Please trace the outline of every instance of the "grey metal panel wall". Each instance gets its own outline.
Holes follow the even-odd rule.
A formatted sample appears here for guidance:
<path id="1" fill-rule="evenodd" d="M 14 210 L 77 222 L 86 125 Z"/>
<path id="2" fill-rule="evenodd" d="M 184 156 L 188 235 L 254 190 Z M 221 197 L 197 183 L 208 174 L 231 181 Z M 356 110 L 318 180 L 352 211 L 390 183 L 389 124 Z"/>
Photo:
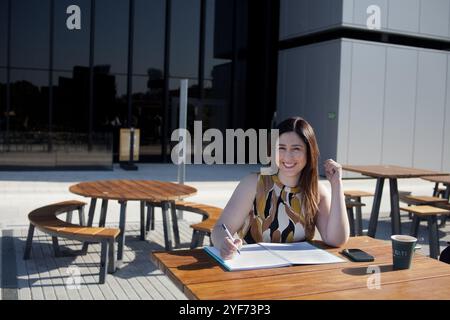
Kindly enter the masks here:
<path id="1" fill-rule="evenodd" d="M 386 79 L 383 112 L 382 162 L 383 163 L 397 165 L 412 166 L 413 143 L 415 106 L 415 92 L 417 81 L 417 66 L 418 52 L 414 49 L 391 47 L 387 47 Z"/>
<path id="2" fill-rule="evenodd" d="M 338 145 L 337 160 L 342 163 L 361 164 L 393 164 L 438 170 L 450 170 L 450 53 L 434 50 L 418 49 L 410 47 L 372 43 L 363 41 L 344 39 L 342 43 L 340 81 Z"/>
<path id="3" fill-rule="evenodd" d="M 386 30 L 387 26 L 387 21 L 386 17 L 388 16 L 388 0 L 357 0 L 353 1 L 354 5 L 353 10 L 353 19 L 349 21 L 342 21 L 345 23 L 347 22 L 358 27 L 367 28 L 367 20 L 369 16 L 367 13 L 367 8 L 372 5 L 376 5 L 380 7 L 381 13 L 381 28 Z"/>
<path id="4" fill-rule="evenodd" d="M 280 0 L 280 40 L 283 40 L 302 35 L 307 34 L 334 27 L 340 26 L 342 23 L 342 4 L 343 0 Z"/>
<path id="5" fill-rule="evenodd" d="M 387 18 L 388 22 L 388 27 L 389 29 L 402 32 L 407 31 L 405 32 L 419 33 L 420 17 L 420 0 L 390 0 L 389 3 L 389 13 Z"/>
<path id="6" fill-rule="evenodd" d="M 338 114 L 339 95 L 340 39 L 328 42 L 286 50 L 280 51 L 279 83 L 277 117 L 279 121 L 291 116 L 302 116 L 314 127 L 321 152 L 321 159 L 336 158 L 337 134 L 338 118 L 332 119 L 328 115 Z"/>
<path id="7" fill-rule="evenodd" d="M 442 150 L 443 148 L 442 165 L 442 170 L 446 172 L 450 172 L 450 53 L 447 56 L 447 82 L 446 86 L 447 90 L 446 97 L 445 122 L 443 133 L 443 143 Z"/>
<path id="8" fill-rule="evenodd" d="M 381 11 L 381 24 L 382 30 L 395 33 L 412 35 L 446 40 L 450 40 L 450 0 L 445 0 L 280 0 L 280 39 L 283 40 L 341 26 L 346 26 L 361 29 L 367 29 L 367 20 L 369 16 L 366 9 L 373 4 L 379 6 Z"/>
<path id="9" fill-rule="evenodd" d="M 417 95 L 416 105 L 413 165 L 420 168 L 441 169 L 442 165 L 442 153 L 443 133 L 447 78 L 447 57 L 444 53 L 421 50 L 419 53 L 418 68 Z"/>
<path id="10" fill-rule="evenodd" d="M 420 32 L 422 34 L 433 36 L 439 36 L 447 38 L 450 38 L 449 28 L 450 16 L 450 0 L 421 0 Z"/>
<path id="11" fill-rule="evenodd" d="M 369 5 L 378 5 L 381 10 L 381 24 L 382 30 L 396 33 L 413 35 L 446 40 L 450 39 L 450 0 L 343 0 L 343 25 L 358 28 L 367 29 L 367 9 Z"/>
<path id="12" fill-rule="evenodd" d="M 338 138 L 336 159 L 343 163 L 348 163 L 348 146 L 350 122 L 350 108 L 352 81 L 352 68 L 353 46 L 351 42 L 345 41 L 341 41 L 341 65 L 339 85 L 340 94 L 339 98 L 338 129 Z"/>
<path id="13" fill-rule="evenodd" d="M 348 145 L 348 163 L 379 163 L 381 159 L 382 115 L 380 107 L 383 103 L 384 90 L 385 54 L 385 48 L 375 44 L 365 43 L 361 43 L 353 46 L 352 73 L 352 84 L 350 100 L 350 115 Z M 342 69 L 349 66 L 342 65 Z"/>

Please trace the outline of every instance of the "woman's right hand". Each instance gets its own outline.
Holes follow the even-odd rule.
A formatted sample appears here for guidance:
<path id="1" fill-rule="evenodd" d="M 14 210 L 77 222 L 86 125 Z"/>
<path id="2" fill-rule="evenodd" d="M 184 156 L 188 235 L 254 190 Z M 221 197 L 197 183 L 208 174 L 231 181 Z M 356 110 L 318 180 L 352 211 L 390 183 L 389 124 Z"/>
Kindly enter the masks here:
<path id="1" fill-rule="evenodd" d="M 243 243 L 241 239 L 234 239 L 234 243 L 229 237 L 225 237 L 221 247 L 220 253 L 221 255 L 224 260 L 228 260 L 232 259 L 237 252 L 237 248 L 241 248 L 243 244 Z"/>

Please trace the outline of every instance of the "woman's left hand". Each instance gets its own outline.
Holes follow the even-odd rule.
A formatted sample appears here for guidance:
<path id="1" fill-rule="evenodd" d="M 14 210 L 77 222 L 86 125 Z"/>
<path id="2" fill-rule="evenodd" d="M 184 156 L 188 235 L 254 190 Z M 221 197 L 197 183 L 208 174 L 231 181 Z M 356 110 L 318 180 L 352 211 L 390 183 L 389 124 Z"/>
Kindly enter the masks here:
<path id="1" fill-rule="evenodd" d="M 329 159 L 325 161 L 324 165 L 326 177 L 331 184 L 336 184 L 341 182 L 342 174 L 342 166 L 338 163 L 331 159 Z"/>

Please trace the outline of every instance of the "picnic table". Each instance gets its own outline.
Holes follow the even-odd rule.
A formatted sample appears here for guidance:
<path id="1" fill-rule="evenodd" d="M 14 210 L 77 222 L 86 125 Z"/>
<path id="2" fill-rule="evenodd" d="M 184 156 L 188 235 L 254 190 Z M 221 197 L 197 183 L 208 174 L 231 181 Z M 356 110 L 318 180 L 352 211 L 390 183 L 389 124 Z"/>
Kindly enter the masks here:
<path id="1" fill-rule="evenodd" d="M 393 271 L 391 242 L 362 236 L 350 238 L 347 244 L 340 248 L 330 248 L 320 241 L 313 241 L 314 245 L 321 246 L 331 253 L 343 257 L 339 252 L 345 248 L 360 248 L 375 257 L 375 261 L 358 263 L 347 260 L 343 263 L 314 265 L 299 265 L 287 267 L 228 272 L 202 249 L 188 250 L 180 250 L 169 252 L 152 252 L 151 260 L 191 299 L 216 299 L 220 300 L 243 299 L 247 300 L 262 299 L 379 299 L 450 299 L 450 265 L 427 257 L 416 252 L 413 258 L 411 269 Z M 379 285 L 378 287 L 373 272 L 379 270 Z"/>
<path id="2" fill-rule="evenodd" d="M 441 182 L 446 187 L 445 191 L 444 196 L 448 201 L 450 197 L 450 175 L 446 175 L 442 176 L 429 176 L 421 178 L 427 181 L 434 182 L 436 183 L 435 190 L 435 196 L 437 196 L 437 193 L 439 185 Z"/>
<path id="3" fill-rule="evenodd" d="M 172 250 L 172 245 L 171 234 L 169 230 L 169 219 L 168 215 L 170 210 L 172 218 L 172 225 L 175 241 L 175 246 L 178 247 L 180 242 L 177 218 L 174 202 L 196 194 L 197 190 L 191 186 L 168 182 L 149 180 L 120 180 L 108 180 L 83 182 L 70 186 L 70 192 L 86 197 L 91 198 L 90 206 L 88 216 L 88 226 L 92 226 L 93 222 L 96 203 L 98 199 L 102 199 L 100 219 L 99 226 L 103 227 L 105 225 L 108 205 L 108 200 L 117 200 L 120 205 L 120 219 L 119 228 L 121 231 L 118 240 L 117 260 L 121 261 L 123 257 L 123 249 L 125 242 L 126 214 L 127 201 L 140 201 L 141 236 L 141 240 L 145 240 L 145 202 L 157 202 L 161 203 L 165 243 L 165 250 Z"/>
<path id="4" fill-rule="evenodd" d="M 391 222 L 392 234 L 401 234 L 400 210 L 399 205 L 398 179 L 403 178 L 420 178 L 428 176 L 433 176 L 448 175 L 448 173 L 444 173 L 428 170 L 390 165 L 342 165 L 343 170 L 360 173 L 367 176 L 372 177 L 377 179 L 376 187 L 371 214 L 369 223 L 368 236 L 375 237 L 376 232 L 383 189 L 385 179 L 389 179 L 390 188 Z"/>

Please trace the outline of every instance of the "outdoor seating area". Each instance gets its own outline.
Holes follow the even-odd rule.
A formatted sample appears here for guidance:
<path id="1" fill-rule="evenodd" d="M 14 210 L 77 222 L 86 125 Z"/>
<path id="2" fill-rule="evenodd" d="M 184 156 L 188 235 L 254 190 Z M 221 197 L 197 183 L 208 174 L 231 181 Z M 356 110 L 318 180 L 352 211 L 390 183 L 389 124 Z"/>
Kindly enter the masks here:
<path id="1" fill-rule="evenodd" d="M 215 283 L 210 283 L 207 290 L 201 278 L 215 279 L 225 277 L 223 281 L 236 281 L 236 276 L 221 269 L 213 260 L 206 262 L 202 247 L 213 243 L 204 243 L 204 238 L 209 237 L 235 184 L 230 185 L 228 181 L 179 184 L 161 180 L 137 180 L 131 174 L 129 180 L 110 172 L 99 180 L 65 184 L 61 193 L 67 198 L 77 194 L 80 198 L 72 200 L 53 201 L 30 211 L 27 218 L 30 227 L 2 228 L 2 249 L 11 252 L 10 260 L 1 265 L 13 265 L 13 275 L 2 269 L 2 277 L 11 277 L 11 297 L 21 299 L 201 299 L 210 294 L 215 298 L 227 298 L 214 289 Z M 345 246 L 351 248 L 353 243 L 373 254 L 379 263 L 386 264 L 390 258 L 390 242 L 386 242 L 393 233 L 396 214 L 392 212 L 392 199 L 398 199 L 398 221 L 403 233 L 418 237 L 419 245 L 415 258 L 423 270 L 437 262 L 434 268 L 442 268 L 441 280 L 448 281 L 438 259 L 449 240 L 450 228 L 442 221 L 450 212 L 447 188 L 449 184 L 444 184 L 444 192 L 435 193 L 435 184 L 421 178 L 418 173 L 408 189 L 408 184 L 401 185 L 402 190 L 396 198 L 391 188 L 388 204 L 381 197 L 380 180 L 368 179 L 343 179 L 346 204 L 352 240 Z M 322 298 L 350 296 L 364 294 L 361 290 L 340 288 L 333 297 L 325 286 L 323 295 L 310 294 L 298 295 L 298 299 L 313 297 Z M 396 297 L 397 291 L 407 285 L 406 274 L 401 286 L 390 285 L 391 296 Z M 198 275 L 193 278 L 196 264 L 186 267 L 192 257 L 200 263 Z M 266 292 L 261 296 L 246 296 L 241 298 L 272 298 L 271 292 Z M 369 235 L 371 223 L 376 225 L 376 236 Z M 380 239 L 372 245 L 364 243 L 373 238 Z M 304 273 L 306 266 L 297 266 L 299 272 Z M 211 185 L 215 186 L 214 196 L 209 192 Z M 398 282 L 392 273 L 388 281 Z M 325 270 L 326 266 L 316 267 L 311 270 Z M 213 264 L 210 271 L 205 273 L 208 264 Z M 118 220 L 110 218 L 118 212 Z M 321 243 L 318 234 L 314 241 Z M 412 215 L 400 215 L 403 211 Z M 330 270 L 339 271 L 333 265 Z M 438 179 L 448 179 L 445 175 Z M 399 176 L 400 183 L 405 181 Z"/>

